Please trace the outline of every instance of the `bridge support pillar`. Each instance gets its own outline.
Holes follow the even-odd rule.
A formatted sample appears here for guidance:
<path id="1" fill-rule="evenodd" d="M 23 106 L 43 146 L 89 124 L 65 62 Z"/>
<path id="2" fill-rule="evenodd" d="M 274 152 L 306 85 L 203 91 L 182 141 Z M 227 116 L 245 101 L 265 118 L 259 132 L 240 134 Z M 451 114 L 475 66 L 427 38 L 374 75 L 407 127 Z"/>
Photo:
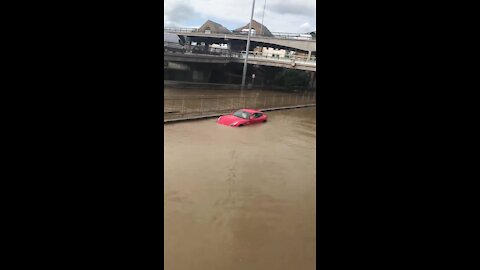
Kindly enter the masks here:
<path id="1" fill-rule="evenodd" d="M 316 72 L 311 72 L 310 74 L 310 78 L 309 87 L 312 88 L 316 88 Z"/>
<path id="2" fill-rule="evenodd" d="M 313 52 L 309 51 L 308 52 L 307 61 L 310 60 L 311 56 L 311 53 Z"/>
<path id="3" fill-rule="evenodd" d="M 203 70 L 196 69 L 192 71 L 192 81 L 197 82 L 202 82 L 206 83 L 209 82 L 211 75 L 212 71 L 211 69 L 207 69 Z"/>
<path id="4" fill-rule="evenodd" d="M 202 71 L 194 70 L 192 72 L 192 78 L 193 82 L 202 82 L 204 78 L 204 75 Z"/>
<path id="5" fill-rule="evenodd" d="M 211 49 L 209 48 L 211 44 L 210 42 L 205 42 L 205 52 L 207 52 Z"/>

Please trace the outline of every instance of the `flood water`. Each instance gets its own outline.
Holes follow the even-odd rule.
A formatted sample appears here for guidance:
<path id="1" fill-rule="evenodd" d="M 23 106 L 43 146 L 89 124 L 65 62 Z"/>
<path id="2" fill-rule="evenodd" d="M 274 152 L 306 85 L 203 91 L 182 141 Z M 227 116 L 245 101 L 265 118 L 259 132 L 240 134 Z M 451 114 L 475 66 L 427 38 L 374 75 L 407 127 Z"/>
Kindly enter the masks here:
<path id="1" fill-rule="evenodd" d="M 240 128 L 234 128 L 217 125 L 214 119 L 164 124 L 164 169 L 164 268 L 168 270 L 227 270 L 315 269 L 316 263 L 316 154 L 316 128 L 315 107 L 268 112 L 269 122 Z"/>

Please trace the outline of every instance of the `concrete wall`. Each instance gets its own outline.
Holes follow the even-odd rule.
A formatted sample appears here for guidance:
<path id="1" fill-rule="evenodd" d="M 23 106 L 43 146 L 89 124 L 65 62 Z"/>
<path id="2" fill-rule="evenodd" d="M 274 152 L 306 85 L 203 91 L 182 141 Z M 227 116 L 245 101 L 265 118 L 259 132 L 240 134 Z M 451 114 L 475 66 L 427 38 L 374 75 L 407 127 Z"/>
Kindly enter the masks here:
<path id="1" fill-rule="evenodd" d="M 255 37 L 251 37 L 251 41 L 261 42 L 267 44 L 273 44 L 277 45 L 305 51 L 309 51 L 316 52 L 316 40 L 306 40 L 284 39 L 272 38 L 257 36 L 253 36 Z M 179 33 L 179 35 L 185 35 L 189 37 L 193 37 L 218 38 L 234 40 L 246 40 L 248 36 L 239 35 L 217 34 L 210 34 L 200 33 L 194 32 L 196 33 Z"/>
<path id="2" fill-rule="evenodd" d="M 164 61 L 169 62 L 179 62 L 202 63 L 218 64 L 237 63 L 243 63 L 245 59 L 239 58 L 232 58 L 216 56 L 208 55 L 192 55 L 176 53 L 164 53 Z M 316 65 L 312 64 L 304 64 L 300 61 L 297 61 L 295 66 L 292 66 L 292 63 L 288 61 L 272 61 L 271 59 L 259 57 L 255 58 L 252 57 L 247 60 L 249 64 L 270 66 L 275 67 L 281 67 L 285 68 L 305 70 L 310 71 L 316 71 Z"/>

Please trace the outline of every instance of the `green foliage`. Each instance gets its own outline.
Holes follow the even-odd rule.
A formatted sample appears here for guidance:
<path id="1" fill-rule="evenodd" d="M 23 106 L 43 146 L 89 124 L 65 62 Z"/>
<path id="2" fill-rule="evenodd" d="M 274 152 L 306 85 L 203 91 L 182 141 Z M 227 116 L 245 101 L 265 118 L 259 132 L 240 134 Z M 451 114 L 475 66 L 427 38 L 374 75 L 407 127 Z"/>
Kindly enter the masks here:
<path id="1" fill-rule="evenodd" d="M 276 85 L 288 87 L 304 87 L 308 86 L 309 80 L 307 73 L 302 71 L 289 69 L 285 73 L 281 74 L 277 74 L 276 78 L 275 76 L 274 82 Z"/>

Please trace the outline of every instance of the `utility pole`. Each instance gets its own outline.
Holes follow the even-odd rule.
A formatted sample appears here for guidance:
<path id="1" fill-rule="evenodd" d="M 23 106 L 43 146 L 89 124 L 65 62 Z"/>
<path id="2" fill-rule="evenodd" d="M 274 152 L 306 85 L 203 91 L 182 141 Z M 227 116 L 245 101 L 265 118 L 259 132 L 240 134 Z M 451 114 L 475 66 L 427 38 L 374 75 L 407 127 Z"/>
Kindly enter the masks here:
<path id="1" fill-rule="evenodd" d="M 249 29 L 247 39 L 246 52 L 243 70 L 242 79 L 241 92 L 241 96 L 243 96 L 243 92 L 245 85 L 246 76 L 247 66 L 248 56 L 250 44 L 250 40 L 252 24 L 254 11 L 255 4 L 255 0 L 253 0 L 251 16 L 249 27 Z"/>
<path id="2" fill-rule="evenodd" d="M 266 5 L 266 0 L 265 0 L 264 5 L 262 16 L 262 20 L 261 25 L 262 23 L 261 27 L 261 31 L 260 32 L 262 36 L 263 34 L 263 24 L 265 11 Z"/>

